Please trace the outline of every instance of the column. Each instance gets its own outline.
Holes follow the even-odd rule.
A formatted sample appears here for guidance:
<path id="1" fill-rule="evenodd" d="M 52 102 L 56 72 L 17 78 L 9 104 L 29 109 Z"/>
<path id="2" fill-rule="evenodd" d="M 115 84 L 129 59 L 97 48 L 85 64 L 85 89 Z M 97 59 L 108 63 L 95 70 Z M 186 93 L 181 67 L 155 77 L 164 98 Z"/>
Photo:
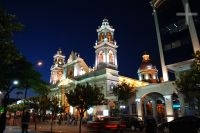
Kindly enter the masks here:
<path id="1" fill-rule="evenodd" d="M 97 51 L 95 51 L 96 55 L 95 60 L 95 66 L 97 69 L 98 61 L 98 56 Z"/>
<path id="2" fill-rule="evenodd" d="M 117 58 L 117 52 L 115 50 L 114 56 L 116 68 L 118 67 Z"/>
<path id="3" fill-rule="evenodd" d="M 163 51 L 161 39 L 159 25 L 157 15 L 156 8 L 155 10 L 152 4 L 153 9 L 153 13 L 155 24 L 157 37 L 158 41 L 158 45 L 160 57 L 161 65 L 162 70 L 163 78 L 164 81 L 168 81 L 169 80 L 167 68 L 166 69 L 165 63 Z"/>
<path id="4" fill-rule="evenodd" d="M 156 120 L 157 119 L 157 115 L 156 102 L 155 100 L 152 100 L 152 104 L 153 116 Z"/>
<path id="5" fill-rule="evenodd" d="M 137 114 L 140 119 L 144 118 L 142 116 L 142 104 L 140 98 L 136 98 Z"/>
<path id="6" fill-rule="evenodd" d="M 165 104 L 166 114 L 167 120 L 168 122 L 173 120 L 174 118 L 173 106 L 172 101 L 172 96 L 170 95 L 166 95 L 164 96 Z"/>

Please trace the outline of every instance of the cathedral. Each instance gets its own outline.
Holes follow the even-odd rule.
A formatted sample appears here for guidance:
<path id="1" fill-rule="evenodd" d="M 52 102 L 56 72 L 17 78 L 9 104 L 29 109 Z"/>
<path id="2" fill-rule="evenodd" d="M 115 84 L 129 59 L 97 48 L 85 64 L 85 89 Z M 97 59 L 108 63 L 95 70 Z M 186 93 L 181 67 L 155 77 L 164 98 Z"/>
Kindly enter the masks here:
<path id="1" fill-rule="evenodd" d="M 116 100 L 116 96 L 113 95 L 112 89 L 115 85 L 124 81 L 136 87 L 137 91 L 136 95 L 131 98 L 128 103 L 128 113 L 137 115 L 138 117 L 142 118 L 149 113 L 159 119 L 165 119 L 169 120 L 173 119 L 174 115 L 173 101 L 172 94 L 177 93 L 176 88 L 173 82 L 161 82 L 158 77 L 158 71 L 155 66 L 151 64 L 150 56 L 146 53 L 143 54 L 141 63 L 138 70 L 138 75 L 139 79 L 135 79 L 125 76 L 119 75 L 117 58 L 117 50 L 118 46 L 114 38 L 114 33 L 115 29 L 110 26 L 108 19 L 103 19 L 101 26 L 97 29 L 97 33 L 98 37 L 96 42 L 93 46 L 95 50 L 95 66 L 92 68 L 88 67 L 84 60 L 76 51 L 72 51 L 67 59 L 60 48 L 53 57 L 53 64 L 50 69 L 51 71 L 50 82 L 53 86 L 49 95 L 50 97 L 55 96 L 59 99 L 59 105 L 66 107 L 66 111 L 72 113 L 76 113 L 76 109 L 75 109 L 68 104 L 66 99 L 65 92 L 74 88 L 78 84 L 86 83 L 87 82 L 91 84 L 103 87 L 103 92 L 107 100 L 108 98 L 108 105 L 100 105 L 93 108 L 91 113 L 98 115 L 108 115 L 109 110 L 111 109 Z"/>

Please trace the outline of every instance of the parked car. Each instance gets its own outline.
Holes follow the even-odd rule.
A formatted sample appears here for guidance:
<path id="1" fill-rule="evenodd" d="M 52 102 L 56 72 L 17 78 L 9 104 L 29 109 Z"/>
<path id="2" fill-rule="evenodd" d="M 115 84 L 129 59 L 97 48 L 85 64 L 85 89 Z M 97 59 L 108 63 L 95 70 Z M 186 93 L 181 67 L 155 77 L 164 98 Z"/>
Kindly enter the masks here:
<path id="1" fill-rule="evenodd" d="M 123 133 L 123 132 L 126 127 L 125 121 L 119 117 L 103 117 L 98 120 L 93 121 L 89 121 L 87 122 L 87 126 L 88 132 L 96 132 L 103 133 L 112 131 L 116 131 L 122 133 Z"/>
<path id="2" fill-rule="evenodd" d="M 200 118 L 199 118 L 195 116 L 185 116 L 177 118 L 172 121 L 163 123 L 159 125 L 158 126 L 158 132 L 161 133 L 200 133 Z"/>
<path id="3" fill-rule="evenodd" d="M 144 128 L 144 121 L 137 117 L 138 116 L 132 115 L 124 115 L 123 117 L 122 115 L 122 119 L 125 121 L 126 125 L 126 128 L 136 131 L 142 131 Z"/>

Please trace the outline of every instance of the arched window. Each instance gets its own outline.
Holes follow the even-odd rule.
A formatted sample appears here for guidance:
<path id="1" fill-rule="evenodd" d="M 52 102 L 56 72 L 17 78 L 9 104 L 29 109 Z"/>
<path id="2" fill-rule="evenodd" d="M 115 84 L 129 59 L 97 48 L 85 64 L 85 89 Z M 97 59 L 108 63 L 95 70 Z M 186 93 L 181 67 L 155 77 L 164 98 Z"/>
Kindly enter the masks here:
<path id="1" fill-rule="evenodd" d="M 99 37 L 99 41 L 103 41 L 104 37 L 104 33 L 100 33 Z"/>
<path id="2" fill-rule="evenodd" d="M 109 52 L 109 62 L 110 64 L 114 64 L 114 55 L 112 51 L 110 49 Z"/>
<path id="3" fill-rule="evenodd" d="M 107 31 L 106 36 L 109 42 L 112 41 L 112 37 L 110 32 L 108 32 Z"/>
<path id="4" fill-rule="evenodd" d="M 103 62 L 104 58 L 104 52 L 102 51 L 100 51 L 98 55 L 98 62 L 101 63 Z"/>

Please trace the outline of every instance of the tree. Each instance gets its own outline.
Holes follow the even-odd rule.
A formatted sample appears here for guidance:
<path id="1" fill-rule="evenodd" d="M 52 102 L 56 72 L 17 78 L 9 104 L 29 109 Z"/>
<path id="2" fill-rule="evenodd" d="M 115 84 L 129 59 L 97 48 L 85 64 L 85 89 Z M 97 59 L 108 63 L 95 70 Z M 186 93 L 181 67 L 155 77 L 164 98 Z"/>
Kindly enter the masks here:
<path id="1" fill-rule="evenodd" d="M 92 86 L 88 83 L 86 83 L 86 85 L 77 84 L 75 88 L 67 93 L 66 94 L 67 99 L 69 104 L 74 107 L 78 110 L 80 116 L 79 133 L 81 133 L 82 118 L 84 117 L 84 113 L 91 107 L 97 105 L 102 105 L 102 103 L 104 100 L 104 94 L 101 92 L 102 88 L 100 87 L 95 86 L 97 85 Z"/>
<path id="2" fill-rule="evenodd" d="M 183 95 L 184 93 L 185 98 L 185 102 L 189 103 L 190 108 L 194 108 L 195 105 L 194 100 L 195 99 L 197 99 L 197 104 L 199 110 L 200 107 L 200 75 L 200 51 L 196 51 L 196 53 L 194 55 L 194 60 L 191 66 L 191 69 L 187 71 L 182 72 L 179 74 L 179 78 L 176 81 L 177 86 L 179 90 Z M 200 113 L 200 109 L 199 111 L 198 109 L 199 113 Z"/>
<path id="3" fill-rule="evenodd" d="M 18 51 L 14 44 L 13 37 L 13 36 L 16 31 L 20 31 L 23 27 L 24 26 L 20 23 L 16 22 L 16 16 L 14 15 L 8 14 L 4 9 L 0 8 L 0 60 L 0 91 L 4 93 L 3 103 L 4 111 L 3 115 L 7 115 L 5 114 L 9 99 L 9 95 L 14 89 L 19 88 L 26 88 L 27 90 L 27 87 L 34 88 L 41 88 L 46 86 L 42 80 L 41 81 L 41 76 L 39 72 L 36 71 L 33 64 L 27 61 L 25 57 Z M 14 80 L 18 80 L 20 82 L 18 86 L 14 86 L 13 83 Z M 3 123 L 4 128 L 5 127 L 5 123 Z M 26 99 L 26 95 L 25 93 L 25 97 Z M 6 117 L 2 117 L 0 118 L 4 118 Z M 1 120 L 4 121 L 6 120 Z"/>
<path id="4" fill-rule="evenodd" d="M 119 103 L 118 107 L 118 111 L 119 111 L 119 107 L 121 103 L 124 103 L 126 105 L 128 101 L 131 97 L 132 96 L 134 95 L 136 91 L 135 87 L 129 84 L 124 81 L 120 83 L 119 83 L 115 86 L 113 88 L 113 92 L 116 97 L 117 95 L 118 101 L 118 105 Z"/>

